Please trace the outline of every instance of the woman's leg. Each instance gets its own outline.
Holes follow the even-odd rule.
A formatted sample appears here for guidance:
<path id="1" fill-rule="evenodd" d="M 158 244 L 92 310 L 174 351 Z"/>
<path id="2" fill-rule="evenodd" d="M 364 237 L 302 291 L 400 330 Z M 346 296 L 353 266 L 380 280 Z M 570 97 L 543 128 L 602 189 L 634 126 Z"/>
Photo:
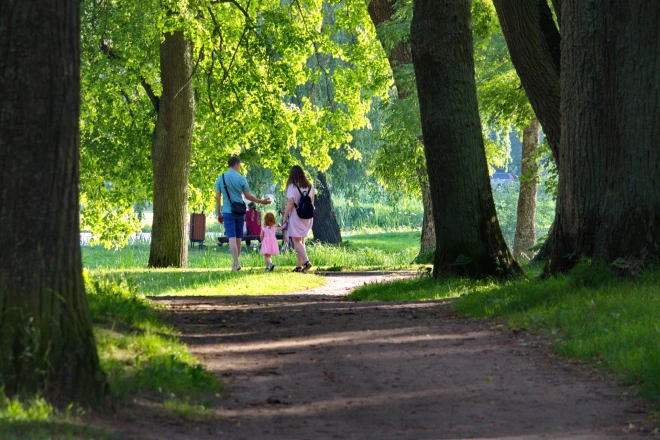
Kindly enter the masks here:
<path id="1" fill-rule="evenodd" d="M 300 237 L 292 237 L 297 255 L 298 262 L 298 266 L 302 266 L 306 262 L 308 261 L 305 244 L 304 242 L 304 238 Z"/>

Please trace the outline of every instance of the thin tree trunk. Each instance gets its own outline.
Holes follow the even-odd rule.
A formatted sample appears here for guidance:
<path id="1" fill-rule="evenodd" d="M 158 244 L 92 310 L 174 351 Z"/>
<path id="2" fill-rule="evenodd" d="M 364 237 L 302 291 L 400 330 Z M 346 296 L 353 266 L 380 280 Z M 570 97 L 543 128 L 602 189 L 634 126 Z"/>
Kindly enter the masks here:
<path id="1" fill-rule="evenodd" d="M 54 402 L 67 404 L 73 401 L 95 405 L 103 403 L 107 386 L 100 367 L 89 315 L 83 280 L 79 236 L 79 131 L 80 85 L 79 66 L 80 13 L 78 0 L 45 1 L 6 0 L 0 3 L 0 82 L 3 92 L 0 104 L 0 255 L 0 385 L 6 394 L 30 396 L 44 392 Z"/>
<path id="2" fill-rule="evenodd" d="M 316 211 L 315 209 L 312 231 L 315 239 L 324 243 L 335 244 L 341 244 L 342 240 L 340 228 L 335 214 L 328 184 L 324 173 L 318 171 L 318 183 L 316 189 L 315 203 Z"/>
<path id="3" fill-rule="evenodd" d="M 186 231 L 188 192 L 188 183 L 195 109 L 192 81 L 192 44 L 181 31 L 166 34 L 160 47 L 161 80 L 163 88 L 152 144 L 152 160 L 154 183 L 154 190 L 152 240 L 150 250 L 149 267 L 186 267 L 188 253 Z"/>
<path id="4" fill-rule="evenodd" d="M 436 243 L 430 190 L 426 168 L 417 170 L 419 179 L 423 205 L 423 222 L 420 243 L 420 253 L 425 253 L 435 249 Z M 401 42 L 388 53 L 388 57 L 389 63 L 394 75 L 394 79 L 397 90 L 398 99 L 405 99 L 410 93 L 402 83 L 400 76 L 396 74 L 397 70 L 406 65 L 412 64 L 412 55 L 409 49 L 407 42 Z M 395 0 L 371 0 L 368 5 L 368 11 L 374 27 L 378 29 L 381 24 L 392 19 L 394 12 Z M 385 49 L 381 33 L 378 33 L 379 40 Z"/>
<path id="5" fill-rule="evenodd" d="M 531 259 L 533 255 L 531 249 L 536 243 L 535 221 L 536 215 L 536 202 L 538 183 L 538 166 L 536 160 L 536 152 L 539 146 L 539 135 L 540 125 L 538 120 L 534 117 L 523 131 L 522 160 L 522 165 L 519 197 L 517 208 L 517 218 L 513 255 L 516 260 L 520 261 L 521 258 Z"/>
<path id="6" fill-rule="evenodd" d="M 508 250 L 500 229 L 489 183 L 487 164 L 478 111 L 475 80 L 469 0 L 415 0 L 411 29 L 411 42 L 420 106 L 422 125 L 436 232 L 436 249 L 434 263 L 434 275 L 438 277 L 445 273 L 461 273 L 472 277 L 507 276 L 519 273 L 520 269 Z"/>
<path id="7" fill-rule="evenodd" d="M 423 220 L 420 245 L 420 253 L 427 253 L 433 251 L 436 246 L 436 240 L 434 223 L 433 218 L 432 201 L 429 183 L 426 175 L 426 168 L 423 171 L 424 176 L 420 173 L 420 183 L 423 206 Z"/>
<path id="8" fill-rule="evenodd" d="M 660 42 L 657 32 L 660 27 L 660 9 L 656 3 L 643 0 L 630 0 L 626 2 L 585 2 L 577 0 L 562 0 L 562 137 L 559 166 L 560 173 L 557 216 L 559 220 L 551 238 L 551 252 L 548 269 L 552 272 L 569 270 L 580 257 L 601 257 L 633 272 L 644 265 L 655 263 L 660 256 L 660 113 Z"/>

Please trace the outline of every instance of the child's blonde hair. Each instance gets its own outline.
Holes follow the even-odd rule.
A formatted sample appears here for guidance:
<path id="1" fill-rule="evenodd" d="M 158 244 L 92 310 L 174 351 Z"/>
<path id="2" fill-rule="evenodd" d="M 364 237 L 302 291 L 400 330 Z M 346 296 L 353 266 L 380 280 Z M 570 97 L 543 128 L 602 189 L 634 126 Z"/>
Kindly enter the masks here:
<path id="1" fill-rule="evenodd" d="M 264 225 L 269 227 L 272 226 L 276 225 L 276 220 L 274 214 L 269 212 L 269 213 L 266 214 L 264 220 Z"/>

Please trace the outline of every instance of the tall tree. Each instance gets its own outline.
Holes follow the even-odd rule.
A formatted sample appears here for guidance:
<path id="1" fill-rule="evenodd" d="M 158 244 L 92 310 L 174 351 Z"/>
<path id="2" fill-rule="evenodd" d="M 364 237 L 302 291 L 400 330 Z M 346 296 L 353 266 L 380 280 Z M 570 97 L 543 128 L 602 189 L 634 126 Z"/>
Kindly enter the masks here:
<path id="1" fill-rule="evenodd" d="M 10 0 L 0 3 L 0 82 L 4 95 L 0 103 L 0 262 L 0 384 L 6 393 L 28 395 L 45 391 L 51 398 L 61 402 L 102 403 L 106 388 L 105 378 L 100 368 L 83 284 L 79 237 L 78 162 L 79 158 L 80 58 L 80 9 L 78 0 L 51 1 L 47 0 Z"/>
<path id="2" fill-rule="evenodd" d="M 539 137 L 540 125 L 537 119 L 533 118 L 529 124 L 523 131 L 521 175 L 520 182 L 520 189 L 517 210 L 517 216 L 516 229 L 514 237 L 514 244 L 513 255 L 519 262 L 522 257 L 529 259 L 533 258 L 531 249 L 536 243 L 535 218 L 536 220 L 536 200 L 538 184 L 538 169 L 536 153 L 539 147 Z"/>
<path id="3" fill-rule="evenodd" d="M 660 106 L 660 41 L 656 32 L 660 27 L 660 8 L 657 2 L 634 0 L 623 2 L 585 2 L 577 0 L 563 0 L 561 5 L 562 23 L 562 116 L 557 219 L 551 238 L 550 271 L 562 271 L 571 268 L 580 257 L 598 256 L 634 271 L 641 266 L 657 262 L 660 255 Z"/>
<path id="4" fill-rule="evenodd" d="M 553 19 L 553 15 L 547 0 L 493 0 L 514 66 L 536 115 L 540 122 L 556 163 L 560 160 L 561 119 L 560 56 L 561 36 Z M 535 259 L 546 259 L 551 245 L 550 241 L 560 216 L 555 215 L 555 219 L 550 229 L 546 242 L 537 255 Z M 553 6 L 559 16 L 561 0 L 552 0 Z"/>
<path id="5" fill-rule="evenodd" d="M 396 0 L 371 0 L 368 4 L 369 15 L 374 26 L 378 30 L 377 34 L 382 45 L 388 55 L 388 60 L 393 73 L 397 95 L 396 99 L 404 100 L 412 94 L 412 86 L 405 83 L 405 70 L 412 65 L 412 55 L 407 41 L 397 41 L 391 48 L 387 39 L 378 28 L 385 23 L 393 20 L 396 10 Z M 432 204 L 426 168 L 423 163 L 415 166 L 416 173 L 423 202 L 423 220 L 420 244 L 420 252 L 425 253 L 435 249 L 435 233 L 432 210 Z M 416 153 L 414 146 L 411 151 L 404 152 L 404 156 L 408 156 L 409 160 L 413 160 Z"/>
<path id="6" fill-rule="evenodd" d="M 473 277 L 506 276 L 519 273 L 520 269 L 507 248 L 498 223 L 489 183 L 487 164 L 477 104 L 472 41 L 470 6 L 469 0 L 416 0 L 411 27 L 411 44 L 419 99 L 425 150 L 432 198 L 437 245 L 434 263 L 435 277 L 447 272 L 461 272 Z"/>
<path id="7" fill-rule="evenodd" d="M 560 45 L 561 38 L 547 0 L 493 0 L 503 33 L 508 46 L 511 59 L 531 104 L 540 122 L 556 161 L 559 157 L 559 145 L 561 132 L 560 113 Z"/>
<path id="8" fill-rule="evenodd" d="M 166 34 L 160 45 L 160 57 L 162 94 L 156 104 L 158 114 L 152 142 L 152 158 L 154 189 L 152 239 L 150 248 L 149 267 L 187 267 L 187 250 L 186 225 L 188 210 L 188 183 L 195 112 L 195 105 L 192 81 L 193 70 L 192 51 L 192 42 L 184 36 L 182 30 Z"/>
<path id="9" fill-rule="evenodd" d="M 318 181 L 316 188 L 315 204 L 316 208 L 312 230 L 315 239 L 325 243 L 334 244 L 341 244 L 342 240 L 341 233 L 337 219 L 333 207 L 330 189 L 324 172 L 317 172 Z"/>

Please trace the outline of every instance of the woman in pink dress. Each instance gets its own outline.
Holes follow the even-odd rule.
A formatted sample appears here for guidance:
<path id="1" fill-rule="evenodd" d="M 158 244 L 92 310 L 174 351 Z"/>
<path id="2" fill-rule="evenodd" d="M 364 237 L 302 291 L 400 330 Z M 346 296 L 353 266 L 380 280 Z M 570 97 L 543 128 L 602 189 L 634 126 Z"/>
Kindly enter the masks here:
<path id="1" fill-rule="evenodd" d="M 275 265 L 272 263 L 271 256 L 275 254 L 279 254 L 279 249 L 276 236 L 277 231 L 281 230 L 286 226 L 276 226 L 275 216 L 271 213 L 267 213 L 264 220 L 264 224 L 261 228 L 260 236 L 261 244 L 261 248 L 260 253 L 265 256 L 266 264 L 266 270 L 271 271 L 274 269 Z"/>
<path id="2" fill-rule="evenodd" d="M 304 194 L 310 196 L 313 205 L 315 196 L 315 191 L 313 186 L 307 178 L 303 170 L 300 166 L 296 165 L 291 168 L 289 178 L 287 182 L 287 205 L 284 215 L 284 219 L 289 218 L 288 231 L 297 255 L 298 265 L 293 272 L 307 272 L 312 266 L 307 256 L 305 244 L 305 239 L 308 235 L 313 223 L 313 218 L 303 219 L 299 217 L 296 209 L 299 205 L 300 199 Z"/>

